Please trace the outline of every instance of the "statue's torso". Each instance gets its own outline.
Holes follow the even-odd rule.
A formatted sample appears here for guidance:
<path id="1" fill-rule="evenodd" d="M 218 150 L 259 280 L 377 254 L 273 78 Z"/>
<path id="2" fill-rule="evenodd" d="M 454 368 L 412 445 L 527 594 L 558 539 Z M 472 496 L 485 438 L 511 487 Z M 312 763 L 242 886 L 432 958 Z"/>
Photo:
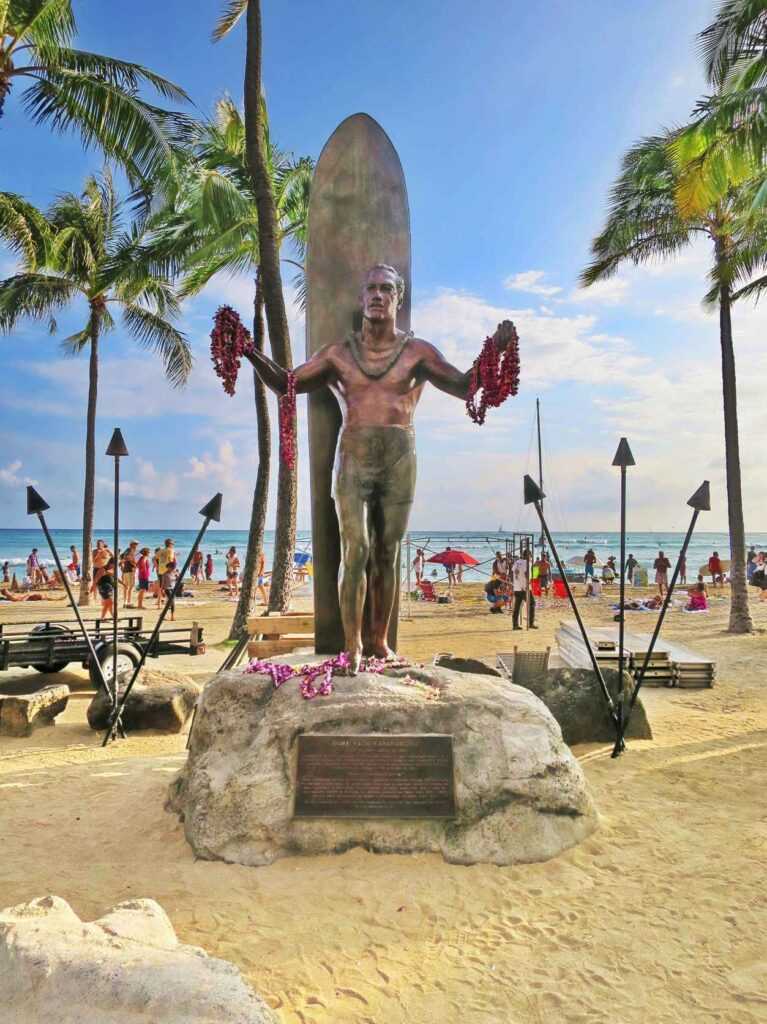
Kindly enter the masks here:
<path id="1" fill-rule="evenodd" d="M 343 429 L 376 426 L 398 426 L 408 428 L 412 426 L 414 413 L 424 385 L 417 375 L 422 356 L 419 340 L 409 336 L 392 364 L 388 365 L 391 357 L 369 358 L 367 353 L 363 353 L 365 370 L 361 367 L 348 340 L 335 346 L 328 353 L 333 370 L 329 386 L 337 399 L 343 415 Z M 379 372 L 380 376 L 370 375 Z"/>

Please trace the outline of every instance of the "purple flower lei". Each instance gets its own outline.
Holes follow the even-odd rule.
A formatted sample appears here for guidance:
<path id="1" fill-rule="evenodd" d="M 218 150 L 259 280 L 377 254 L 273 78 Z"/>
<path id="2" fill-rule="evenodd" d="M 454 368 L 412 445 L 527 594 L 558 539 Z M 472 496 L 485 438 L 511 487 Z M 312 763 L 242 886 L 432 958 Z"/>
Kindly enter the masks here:
<path id="1" fill-rule="evenodd" d="M 308 664 L 294 667 L 283 663 L 254 659 L 250 661 L 244 670 L 244 674 L 268 674 L 271 678 L 275 689 L 280 687 L 289 679 L 300 676 L 300 691 L 303 698 L 309 700 L 319 696 L 329 696 L 333 689 L 332 679 L 334 675 L 345 674 L 349 666 L 349 658 L 347 652 L 343 652 L 318 664 Z M 409 663 L 403 659 L 389 661 L 379 658 L 371 657 L 362 660 L 360 670 L 380 675 L 386 668 L 397 667 L 406 667 Z M 316 686 L 316 682 L 321 676 L 323 680 Z"/>

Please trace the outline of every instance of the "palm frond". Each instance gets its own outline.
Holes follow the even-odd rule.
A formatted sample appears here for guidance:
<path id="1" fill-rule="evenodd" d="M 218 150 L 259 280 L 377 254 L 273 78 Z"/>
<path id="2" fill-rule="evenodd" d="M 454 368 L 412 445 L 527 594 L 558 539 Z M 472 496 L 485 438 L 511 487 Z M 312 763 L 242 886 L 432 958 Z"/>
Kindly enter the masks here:
<path id="1" fill-rule="evenodd" d="M 2 34 L 11 36 L 15 41 L 9 49 L 11 53 L 19 45 L 31 43 L 43 58 L 54 56 L 60 47 L 68 45 L 75 36 L 76 26 L 70 0 L 13 0 L 9 5 Z"/>
<path id="2" fill-rule="evenodd" d="M 224 4 L 224 9 L 215 26 L 212 34 L 212 38 L 214 42 L 220 41 L 233 29 L 239 20 L 246 12 L 248 5 L 248 0 L 227 0 Z"/>
<path id="3" fill-rule="evenodd" d="M 134 303 L 125 303 L 122 308 L 124 324 L 134 339 L 143 347 L 157 352 L 163 360 L 166 375 L 173 386 L 184 385 L 192 369 L 192 353 L 185 336 L 166 319 Z"/>
<path id="4" fill-rule="evenodd" d="M 20 196 L 13 193 L 0 193 L 0 238 L 8 247 L 24 261 L 25 269 L 33 272 L 44 262 L 51 235 L 51 228 L 43 213 Z"/>
<path id="5" fill-rule="evenodd" d="M 699 34 L 699 47 L 708 80 L 716 87 L 721 87 L 726 81 L 734 65 L 743 59 L 763 52 L 767 41 L 767 2 L 763 0 L 724 0 L 719 6 L 714 22 Z"/>
<path id="6" fill-rule="evenodd" d="M 7 333 L 13 329 L 21 318 L 26 317 L 37 320 L 49 319 L 49 323 L 53 321 L 53 313 L 67 305 L 79 291 L 77 285 L 59 276 L 37 273 L 24 273 L 0 281 L 0 332 Z"/>
<path id="7" fill-rule="evenodd" d="M 71 356 L 78 355 L 91 342 L 91 328 L 89 323 L 83 329 L 74 333 L 63 339 L 60 343 L 60 347 L 65 354 Z"/>
<path id="8" fill-rule="evenodd" d="M 180 114 L 170 113 L 124 91 L 114 84 L 80 72 L 60 68 L 47 70 L 43 75 L 31 75 L 36 81 L 23 93 L 23 101 L 28 113 L 37 124 L 45 124 L 60 132 L 74 131 L 79 134 L 86 147 L 97 146 L 106 154 L 122 164 L 133 180 L 151 179 L 173 151 L 173 146 L 181 144 L 189 128 L 190 119 Z"/>
<path id="9" fill-rule="evenodd" d="M 136 93 L 145 85 L 151 86 L 159 95 L 166 99 L 179 102 L 192 103 L 188 93 L 180 86 L 162 76 L 139 64 L 76 49 L 62 47 L 57 50 L 51 69 L 64 70 L 105 81 L 122 90 L 131 93 Z"/>

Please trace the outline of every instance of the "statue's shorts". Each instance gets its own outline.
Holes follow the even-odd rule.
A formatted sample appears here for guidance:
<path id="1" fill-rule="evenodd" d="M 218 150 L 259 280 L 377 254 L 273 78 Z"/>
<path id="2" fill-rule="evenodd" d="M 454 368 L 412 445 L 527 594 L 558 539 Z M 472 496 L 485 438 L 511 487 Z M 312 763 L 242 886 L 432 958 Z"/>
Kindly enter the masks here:
<path id="1" fill-rule="evenodd" d="M 414 497 L 416 476 L 415 434 L 412 428 L 396 426 L 372 426 L 343 429 L 340 437 L 337 450 L 334 477 L 333 496 L 338 502 L 376 502 L 382 505 L 411 505 Z"/>

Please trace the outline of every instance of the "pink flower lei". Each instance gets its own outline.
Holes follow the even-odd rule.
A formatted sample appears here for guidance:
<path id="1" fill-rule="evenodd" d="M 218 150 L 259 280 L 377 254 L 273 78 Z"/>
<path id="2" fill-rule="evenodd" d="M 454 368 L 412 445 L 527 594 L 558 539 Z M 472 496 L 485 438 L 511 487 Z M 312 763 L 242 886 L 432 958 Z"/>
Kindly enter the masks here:
<path id="1" fill-rule="evenodd" d="M 228 306 L 222 306 L 216 311 L 211 338 L 211 356 L 216 374 L 222 379 L 225 392 L 231 396 L 235 395 L 236 382 L 242 358 L 252 354 L 255 350 L 251 335 L 242 323 L 236 311 Z M 296 386 L 295 373 L 291 370 L 287 370 L 287 391 L 279 400 L 280 457 L 282 462 L 291 469 L 295 468 L 296 456 Z"/>
<path id="2" fill-rule="evenodd" d="M 299 688 L 303 698 L 309 700 L 319 696 L 329 696 L 333 689 L 333 675 L 345 675 L 349 666 L 349 656 L 343 652 L 338 655 L 316 664 L 309 664 L 294 667 L 283 663 L 254 659 L 250 661 L 244 670 L 244 674 L 266 674 L 270 676 L 275 688 L 279 688 L 288 680 L 295 677 L 300 678 Z M 391 667 L 407 667 L 409 663 L 403 659 L 392 661 L 371 657 L 362 660 L 360 671 L 378 674 Z M 321 683 L 316 684 L 321 677 Z"/>
<path id="3" fill-rule="evenodd" d="M 484 423 L 487 407 L 499 407 L 508 397 L 516 395 L 518 391 L 520 367 L 518 341 L 516 337 L 510 342 L 502 356 L 499 352 L 493 338 L 487 337 L 481 352 L 473 364 L 468 396 L 466 402 L 467 413 L 474 422 L 480 425 Z M 481 389 L 482 394 L 478 403 L 474 400 Z"/>

